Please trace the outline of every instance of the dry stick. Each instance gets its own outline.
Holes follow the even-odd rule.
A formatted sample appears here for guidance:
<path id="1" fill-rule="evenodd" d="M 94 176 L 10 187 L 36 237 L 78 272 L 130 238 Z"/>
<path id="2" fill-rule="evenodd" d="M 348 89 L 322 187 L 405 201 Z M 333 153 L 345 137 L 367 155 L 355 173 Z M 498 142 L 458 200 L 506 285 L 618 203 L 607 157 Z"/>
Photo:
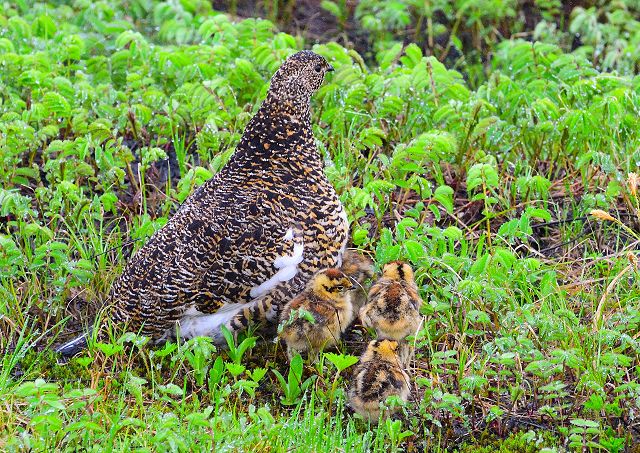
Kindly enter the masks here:
<path id="1" fill-rule="evenodd" d="M 588 219 L 588 217 L 586 216 L 582 216 L 580 217 L 570 218 L 561 220 L 557 220 L 553 221 L 538 223 L 531 225 L 531 228 L 549 227 L 553 226 L 560 225 L 567 223 L 570 223 L 578 221 L 583 221 Z"/>
<path id="2" fill-rule="evenodd" d="M 450 213 L 447 211 L 444 212 L 451 217 L 467 231 L 467 233 L 471 234 L 473 233 L 473 229 L 462 221 L 458 216 L 453 213 Z M 467 206 L 471 205 L 472 202 L 470 202 L 465 205 L 461 207 L 461 210 L 465 209 Z"/>
<path id="3" fill-rule="evenodd" d="M 598 325 L 600 320 L 605 301 L 606 301 L 607 297 L 621 278 L 628 272 L 633 269 L 634 265 L 633 263 L 628 265 L 615 276 L 609 284 L 606 289 L 601 298 L 595 313 L 593 323 L 593 330 L 598 332 L 599 328 Z M 619 309 L 622 309 L 621 305 Z"/>
<path id="4" fill-rule="evenodd" d="M 583 271 L 589 267 L 604 261 L 611 261 L 617 259 L 627 251 L 623 251 L 596 258 L 591 257 L 587 258 L 576 259 L 571 263 L 582 266 Z M 571 283 L 561 286 L 560 289 L 570 290 L 572 288 L 598 282 L 606 281 L 606 276 L 601 278 L 588 280 Z M 640 240 L 632 243 L 626 249 L 629 250 L 640 245 Z"/>
<path id="5" fill-rule="evenodd" d="M 445 48 L 438 59 L 440 61 L 444 60 L 448 53 L 451 47 L 452 39 L 456 34 L 461 22 L 463 16 L 462 11 L 463 13 L 464 8 L 458 12 L 456 16 L 456 20 L 452 28 L 447 44 Z M 431 48 L 433 49 L 433 43 L 432 32 L 430 32 L 430 41 L 429 43 Z M 429 17 L 430 31 L 431 29 L 431 23 L 432 19 Z"/>
<path id="6" fill-rule="evenodd" d="M 14 329 L 17 329 L 17 324 L 11 318 L 6 315 L 2 314 L 0 314 L 0 321 L 3 321 Z"/>
<path id="7" fill-rule="evenodd" d="M 340 320 L 340 316 L 337 308 L 334 305 L 334 310 L 337 318 L 339 330 L 339 338 L 336 338 L 331 331 L 327 326 L 327 331 L 328 329 L 331 336 L 332 336 L 335 342 L 337 348 L 339 345 L 339 340 L 341 339 L 342 335 L 342 329 Z"/>
<path id="8" fill-rule="evenodd" d="M 590 285 L 604 281 L 607 278 L 601 277 L 603 278 L 589 279 L 587 280 L 570 283 L 564 285 L 560 285 L 559 288 L 561 290 L 570 290 L 570 289 L 582 286 Z"/>
<path id="9" fill-rule="evenodd" d="M 360 288 L 361 289 L 366 292 L 366 291 L 363 285 L 354 277 L 350 275 L 347 275 L 345 274 L 348 279 L 355 285 L 359 286 Z M 344 262 L 342 264 L 344 267 Z"/>
<path id="10" fill-rule="evenodd" d="M 427 71 L 429 76 L 430 82 L 434 97 L 434 102 L 436 106 L 437 108 L 439 104 L 438 94 L 436 88 L 435 82 L 433 76 L 433 70 L 432 65 L 430 60 L 427 60 L 426 65 Z"/>
<path id="11" fill-rule="evenodd" d="M 415 352 L 417 344 L 417 336 L 421 329 L 424 323 L 424 316 L 420 316 L 421 319 L 418 327 L 415 332 L 413 336 L 413 343 L 414 344 L 410 345 L 411 349 L 407 367 L 409 371 L 413 362 L 415 370 L 415 356 Z M 410 377 L 407 383 L 410 390 L 410 398 L 416 405 L 419 404 L 416 393 L 414 389 L 416 387 L 412 383 Z"/>
<path id="12" fill-rule="evenodd" d="M 580 235 L 565 242 L 556 245 L 550 246 L 540 250 L 539 253 L 542 254 L 549 252 L 556 249 L 564 247 L 573 243 L 581 239 L 587 235 L 587 233 L 581 233 Z"/>
<path id="13" fill-rule="evenodd" d="M 537 223 L 531 225 L 531 228 L 549 227 L 579 221 L 584 221 L 590 219 L 589 216 L 581 216 L 579 217 L 571 218 L 546 222 Z M 631 217 L 635 214 L 626 212 L 620 212 L 616 214 L 620 217 Z"/>
<path id="14" fill-rule="evenodd" d="M 478 122 L 478 116 L 480 111 L 482 107 L 482 104 L 476 103 L 473 108 L 473 112 L 471 120 L 468 124 L 468 127 L 464 138 L 462 144 L 459 149 L 456 158 L 456 165 L 460 166 L 462 164 L 463 160 L 468 158 L 470 153 L 467 149 L 469 145 L 471 135 L 474 129 Z"/>

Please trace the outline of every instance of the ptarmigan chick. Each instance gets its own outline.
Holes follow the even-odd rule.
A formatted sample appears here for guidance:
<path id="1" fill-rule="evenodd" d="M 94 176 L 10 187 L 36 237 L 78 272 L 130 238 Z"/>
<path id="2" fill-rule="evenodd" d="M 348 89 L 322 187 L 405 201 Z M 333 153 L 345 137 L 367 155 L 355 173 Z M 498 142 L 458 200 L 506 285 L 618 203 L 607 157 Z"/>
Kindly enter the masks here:
<path id="1" fill-rule="evenodd" d="M 330 268 L 319 272 L 312 277 L 305 290 L 286 304 L 281 315 L 281 325 L 282 329 L 279 336 L 287 344 L 287 352 L 290 360 L 297 353 L 303 354 L 307 353 L 309 357 L 315 357 L 324 347 L 336 344 L 344 331 L 352 321 L 354 315 L 351 299 L 351 293 L 354 288 L 352 282 L 343 272 L 336 268 Z"/>
<path id="2" fill-rule="evenodd" d="M 368 279 L 372 278 L 374 274 L 373 269 L 373 262 L 367 256 L 352 249 L 347 249 L 343 255 L 341 270 L 356 283 L 356 288 L 352 295 L 352 302 L 354 309 L 354 313 L 358 313 L 361 308 L 367 301 L 367 292 L 364 285 Z"/>
<path id="3" fill-rule="evenodd" d="M 324 172 L 324 164 L 316 146 L 311 124 L 310 99 L 323 82 L 326 73 L 334 69 L 323 57 L 310 51 L 301 51 L 289 57 L 272 77 L 266 98 L 246 127 L 230 160 L 219 172 L 190 195 L 164 227 L 154 233 L 129 261 L 120 276 L 114 281 L 107 302 L 107 317 L 115 325 L 159 340 L 174 332 L 179 322 L 182 337 L 211 336 L 217 344 L 225 344 L 220 327 L 225 325 L 234 333 L 244 329 L 251 322 L 259 322 L 268 326 L 276 323 L 281 307 L 304 288 L 309 278 L 321 269 L 339 266 L 347 242 L 349 225 L 344 208 Z M 86 344 L 82 336 L 57 349 L 65 356 L 75 355 Z"/>
<path id="4" fill-rule="evenodd" d="M 404 403 L 408 401 L 410 394 L 410 381 L 405 369 L 408 365 L 410 353 L 410 348 L 407 343 L 388 339 L 380 339 L 370 341 L 354 372 L 353 384 L 349 392 L 349 404 L 356 412 L 373 423 L 377 423 L 381 414 L 381 405 L 391 396 L 398 396 Z M 386 410 L 385 416 L 391 415 L 396 410 Z"/>
<path id="5" fill-rule="evenodd" d="M 369 301 L 360 311 L 360 318 L 364 326 L 374 328 L 379 338 L 389 338 L 397 340 L 404 340 L 408 335 L 415 334 L 420 326 L 422 319 L 419 311 L 422 303 L 414 278 L 414 272 L 408 264 L 400 261 L 394 261 L 384 265 L 382 276 L 371 288 L 368 295 Z"/>

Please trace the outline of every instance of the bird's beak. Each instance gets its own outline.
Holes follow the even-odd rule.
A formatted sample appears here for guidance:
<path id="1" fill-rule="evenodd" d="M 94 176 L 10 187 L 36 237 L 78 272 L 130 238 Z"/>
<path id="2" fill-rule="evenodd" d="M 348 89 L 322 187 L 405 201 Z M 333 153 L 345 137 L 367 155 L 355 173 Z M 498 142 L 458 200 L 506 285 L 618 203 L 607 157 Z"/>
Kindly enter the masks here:
<path id="1" fill-rule="evenodd" d="M 332 65 L 328 65 L 327 73 L 328 72 L 333 72 L 335 70 L 333 66 Z"/>

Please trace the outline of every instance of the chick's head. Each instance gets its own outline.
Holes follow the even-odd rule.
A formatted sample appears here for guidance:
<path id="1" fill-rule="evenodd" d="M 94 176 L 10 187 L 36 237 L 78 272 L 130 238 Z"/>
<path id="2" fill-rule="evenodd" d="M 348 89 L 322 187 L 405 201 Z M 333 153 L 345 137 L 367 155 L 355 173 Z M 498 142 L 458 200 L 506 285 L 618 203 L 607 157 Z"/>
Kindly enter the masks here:
<path id="1" fill-rule="evenodd" d="M 411 355 L 411 347 L 406 342 L 389 339 L 378 339 L 371 342 L 368 349 L 373 355 L 373 356 L 385 361 L 398 364 L 403 367 L 407 366 Z"/>
<path id="2" fill-rule="evenodd" d="M 350 291 L 354 289 L 352 281 L 341 271 L 335 268 L 331 268 L 318 272 L 313 279 L 311 285 L 311 289 L 322 298 L 337 301 L 343 301 Z"/>
<path id="3" fill-rule="evenodd" d="M 402 261 L 393 261 L 384 265 L 383 270 L 383 277 L 384 277 L 398 281 L 403 281 L 414 282 L 414 274 L 412 269 L 410 265 Z"/>
<path id="4" fill-rule="evenodd" d="M 341 270 L 346 274 L 357 281 L 361 284 L 368 278 L 370 278 L 374 275 L 373 268 L 373 262 L 366 256 L 354 250 L 346 250 L 342 258 L 342 263 Z"/>

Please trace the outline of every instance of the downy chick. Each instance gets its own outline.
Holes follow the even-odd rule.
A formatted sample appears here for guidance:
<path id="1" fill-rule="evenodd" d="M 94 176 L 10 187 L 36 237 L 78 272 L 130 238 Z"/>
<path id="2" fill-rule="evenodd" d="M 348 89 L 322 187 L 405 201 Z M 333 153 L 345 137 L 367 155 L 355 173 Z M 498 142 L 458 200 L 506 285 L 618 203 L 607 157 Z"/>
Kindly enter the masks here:
<path id="1" fill-rule="evenodd" d="M 377 339 L 369 343 L 354 373 L 353 384 L 349 392 L 349 404 L 356 412 L 373 423 L 377 423 L 381 414 L 381 405 L 391 396 L 397 396 L 400 400 L 407 402 L 410 395 L 410 378 L 404 370 L 408 365 L 410 353 L 410 348 L 407 343 L 388 339 Z M 385 416 L 391 415 L 396 410 L 390 409 L 385 411 Z"/>
<path id="2" fill-rule="evenodd" d="M 287 343 L 287 352 L 290 360 L 296 353 L 306 353 L 314 358 L 324 347 L 336 344 L 342 334 L 352 321 L 354 314 L 351 299 L 351 293 L 354 288 L 350 279 L 340 270 L 336 268 L 329 268 L 316 273 L 309 282 L 305 290 L 285 305 L 280 318 L 282 328 L 279 334 L 280 339 Z"/>
<path id="3" fill-rule="evenodd" d="M 422 319 L 419 311 L 423 301 L 419 296 L 412 269 L 408 264 L 400 261 L 394 261 L 384 265 L 382 277 L 371 287 L 368 295 L 369 301 L 360 311 L 359 315 L 363 325 L 375 329 L 379 338 L 389 338 L 397 340 L 405 339 L 408 335 L 415 334 L 420 326 Z"/>
<path id="4" fill-rule="evenodd" d="M 365 282 L 374 276 L 373 267 L 373 262 L 366 256 L 352 249 L 348 249 L 343 253 L 341 270 L 356 283 L 356 288 L 352 294 L 352 302 L 355 315 L 367 301 L 367 292 L 364 287 Z"/>

